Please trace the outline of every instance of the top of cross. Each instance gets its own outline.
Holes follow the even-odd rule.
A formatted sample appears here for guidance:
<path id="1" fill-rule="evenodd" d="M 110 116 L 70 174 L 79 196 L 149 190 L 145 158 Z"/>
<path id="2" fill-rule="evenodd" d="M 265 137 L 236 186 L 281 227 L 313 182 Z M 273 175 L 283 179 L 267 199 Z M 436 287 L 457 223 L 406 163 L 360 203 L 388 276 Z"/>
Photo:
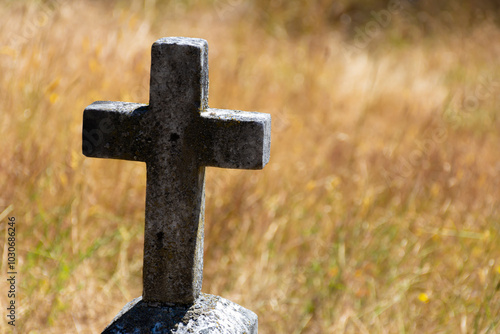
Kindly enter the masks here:
<path id="1" fill-rule="evenodd" d="M 149 105 L 124 102 L 94 102 L 85 109 L 83 119 L 83 154 L 92 157 L 145 161 L 147 168 L 146 215 L 143 278 L 143 299 L 147 302 L 158 302 L 176 304 L 192 304 L 201 291 L 203 259 L 204 199 L 204 174 L 205 166 L 248 169 L 261 169 L 268 163 L 270 152 L 270 129 L 271 119 L 269 114 L 208 108 L 208 46 L 206 41 L 201 39 L 172 37 L 159 39 L 152 45 L 152 54 Z"/>

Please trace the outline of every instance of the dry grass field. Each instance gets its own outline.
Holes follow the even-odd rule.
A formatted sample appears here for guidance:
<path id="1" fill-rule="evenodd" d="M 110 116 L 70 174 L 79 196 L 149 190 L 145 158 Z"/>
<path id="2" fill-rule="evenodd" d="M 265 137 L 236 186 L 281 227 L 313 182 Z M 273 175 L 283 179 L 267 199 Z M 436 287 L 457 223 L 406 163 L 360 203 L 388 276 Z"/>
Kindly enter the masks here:
<path id="1" fill-rule="evenodd" d="M 81 152 L 82 110 L 95 100 L 117 100 L 148 103 L 150 46 L 160 36 L 202 37 L 209 42 L 210 106 L 267 112 L 273 116 L 271 161 L 261 172 L 207 168 L 204 292 L 221 295 L 258 313 L 260 333 L 500 333 L 500 30 L 495 12 L 468 1 L 452 10 L 424 7 L 415 10 L 404 0 L 381 5 L 375 1 L 315 1 L 307 2 L 223 0 L 209 1 L 4 1 L 0 2 L 0 232 L 0 276 L 1 334 L 14 332 L 7 322 L 7 217 L 17 218 L 17 333 L 99 333 L 127 302 L 141 294 L 145 185 L 145 164 L 126 161 L 85 158 Z"/>

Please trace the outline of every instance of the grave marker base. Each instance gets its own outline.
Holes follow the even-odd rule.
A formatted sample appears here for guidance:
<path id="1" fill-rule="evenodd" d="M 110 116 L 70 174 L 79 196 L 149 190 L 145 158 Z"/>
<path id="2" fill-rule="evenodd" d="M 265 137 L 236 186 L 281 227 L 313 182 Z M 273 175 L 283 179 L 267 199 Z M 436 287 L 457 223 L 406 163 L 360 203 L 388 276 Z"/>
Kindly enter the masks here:
<path id="1" fill-rule="evenodd" d="M 235 334 L 239 333 L 254 334 L 258 333 L 258 318 L 256 314 L 222 297 L 201 293 L 193 305 L 180 306 L 156 305 L 143 302 L 141 297 L 134 299 L 124 307 L 103 332 L 103 334 L 154 333 L 160 334 L 202 333 L 210 334 L 215 333 Z"/>

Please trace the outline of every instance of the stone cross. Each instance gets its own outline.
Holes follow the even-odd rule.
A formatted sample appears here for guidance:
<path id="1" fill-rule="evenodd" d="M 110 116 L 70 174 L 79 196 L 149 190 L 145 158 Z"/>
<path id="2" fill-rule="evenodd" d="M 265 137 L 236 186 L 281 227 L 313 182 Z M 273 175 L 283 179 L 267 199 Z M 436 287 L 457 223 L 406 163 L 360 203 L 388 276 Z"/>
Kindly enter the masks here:
<path id="1" fill-rule="evenodd" d="M 269 114 L 208 108 L 208 46 L 206 41 L 201 39 L 172 37 L 159 39 L 152 45 L 152 51 L 149 105 L 135 103 L 102 101 L 94 102 L 84 110 L 83 123 L 83 153 L 89 157 L 121 159 L 146 162 L 147 177 L 143 278 L 143 301 L 148 303 L 191 304 L 197 299 L 201 291 L 202 281 L 204 227 L 204 179 L 206 166 L 243 169 L 261 169 L 268 163 L 270 152 L 270 130 L 271 118 Z"/>

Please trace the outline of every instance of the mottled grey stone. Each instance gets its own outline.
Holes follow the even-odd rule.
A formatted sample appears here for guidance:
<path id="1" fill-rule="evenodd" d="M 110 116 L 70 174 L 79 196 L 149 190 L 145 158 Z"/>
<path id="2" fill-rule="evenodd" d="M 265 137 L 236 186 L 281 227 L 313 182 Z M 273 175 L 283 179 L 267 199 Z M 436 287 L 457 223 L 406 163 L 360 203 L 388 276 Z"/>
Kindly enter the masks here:
<path id="1" fill-rule="evenodd" d="M 201 293 L 194 304 L 185 306 L 179 305 L 175 306 L 161 305 L 153 306 L 142 301 L 142 297 L 137 298 L 126 305 L 102 334 L 128 334 L 151 333 L 161 334 L 174 333 L 178 334 L 185 333 L 221 333 L 228 334 L 239 333 L 256 334 L 258 330 L 258 320 L 256 314 L 226 299 L 216 296 Z"/>
<path id="2" fill-rule="evenodd" d="M 143 300 L 148 303 L 166 303 L 178 305 L 190 305 L 199 297 L 202 283 L 204 222 L 204 179 L 206 166 L 247 169 L 261 169 L 269 162 L 270 146 L 271 118 L 269 114 L 208 108 L 208 46 L 206 40 L 174 37 L 160 39 L 153 44 L 152 51 L 149 104 L 102 101 L 94 102 L 85 109 L 83 117 L 82 151 L 87 157 L 108 158 L 141 161 L 146 162 L 147 176 L 143 281 Z"/>

